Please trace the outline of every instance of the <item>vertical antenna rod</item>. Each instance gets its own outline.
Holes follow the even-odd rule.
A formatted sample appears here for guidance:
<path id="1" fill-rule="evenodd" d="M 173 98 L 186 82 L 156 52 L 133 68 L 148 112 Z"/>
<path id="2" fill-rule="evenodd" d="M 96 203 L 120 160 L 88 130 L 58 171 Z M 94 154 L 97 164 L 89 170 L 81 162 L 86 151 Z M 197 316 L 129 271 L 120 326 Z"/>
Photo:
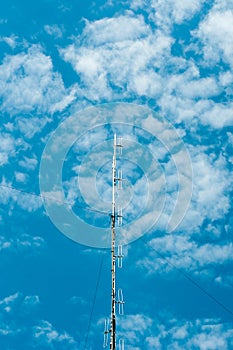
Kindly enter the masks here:
<path id="1" fill-rule="evenodd" d="M 110 344 L 110 349 L 112 350 L 116 350 L 116 287 L 115 280 L 116 268 L 115 245 L 115 238 L 116 240 L 115 233 L 116 211 L 115 195 L 116 187 L 116 149 L 117 145 L 116 134 L 114 134 L 114 148 L 112 164 L 112 203 L 111 226 L 112 235 L 111 248 L 111 267 L 112 283 L 111 306 L 111 321 Z"/>

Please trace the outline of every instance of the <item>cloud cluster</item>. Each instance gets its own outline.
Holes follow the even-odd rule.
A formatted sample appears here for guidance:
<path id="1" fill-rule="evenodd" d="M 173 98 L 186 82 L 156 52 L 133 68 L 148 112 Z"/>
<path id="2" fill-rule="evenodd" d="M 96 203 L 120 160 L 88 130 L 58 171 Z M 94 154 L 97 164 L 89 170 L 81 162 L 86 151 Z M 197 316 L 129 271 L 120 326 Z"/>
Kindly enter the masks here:
<path id="1" fill-rule="evenodd" d="M 158 326 L 158 332 L 157 336 L 150 336 L 146 338 L 146 342 L 148 345 L 148 350 L 156 348 L 162 350 L 164 342 L 166 345 L 166 349 L 172 350 L 185 349 L 195 349 L 206 350 L 210 349 L 214 350 L 221 349 L 226 350 L 232 347 L 232 336 L 233 334 L 231 324 L 225 324 L 216 319 L 199 319 L 192 321 L 179 321 L 173 318 L 167 326 Z"/>
<path id="2" fill-rule="evenodd" d="M 22 209 L 29 212 L 33 212 L 41 208 L 42 204 L 42 200 L 39 196 L 24 192 L 19 191 L 13 187 L 12 188 L 12 184 L 7 182 L 5 178 L 3 177 L 1 182 L 0 185 L 0 203 L 9 205 L 8 206 L 8 215 L 12 215 L 12 211 L 13 209 L 16 205 Z"/>
<path id="3" fill-rule="evenodd" d="M 15 237 L 12 237 L 0 236 L 0 251 L 19 252 L 25 252 L 25 250 L 30 252 L 34 252 L 44 247 L 45 246 L 45 242 L 43 238 L 39 236 L 34 236 L 27 234 L 22 234 Z"/>
<path id="4" fill-rule="evenodd" d="M 50 322 L 42 320 L 39 325 L 33 327 L 33 335 L 36 346 L 36 347 L 45 346 L 52 349 L 58 345 L 59 345 L 68 350 L 73 350 L 77 349 L 77 345 L 73 337 L 67 333 L 65 332 L 61 332 L 57 331 L 53 325 Z"/>
<path id="5" fill-rule="evenodd" d="M 188 234 L 198 232 L 201 228 L 206 218 L 213 224 L 216 220 L 223 220 L 229 211 L 230 210 L 231 202 L 229 193 L 229 189 L 232 185 L 232 182 L 225 158 L 221 154 L 218 159 L 214 154 L 206 154 L 205 149 L 196 147 L 190 150 L 192 160 L 193 174 L 193 194 L 191 204 L 181 225 L 181 229 Z"/>
<path id="6" fill-rule="evenodd" d="M 18 292 L 8 296 L 1 300 L 0 301 L 0 316 L 1 320 L 0 329 L 0 336 L 5 343 L 6 336 L 8 346 L 15 348 L 16 341 L 21 341 L 19 342 L 29 348 L 41 349 L 42 347 L 48 349 L 54 349 L 54 347 L 59 346 L 68 350 L 77 350 L 77 344 L 73 337 L 66 332 L 58 331 L 49 321 L 43 320 L 38 320 L 37 311 L 41 304 L 39 296 L 35 295 L 29 295 L 25 296 L 21 293 Z M 26 336 L 27 342 L 24 341 Z"/>
<path id="7" fill-rule="evenodd" d="M 2 64 L 0 66 L 0 86 L 1 110 L 10 114 L 11 115 L 34 112 L 41 114 L 54 112 L 54 106 L 66 97 L 66 91 L 60 74 L 53 71 L 52 58 L 44 54 L 40 46 L 35 45 L 30 47 L 26 52 L 22 52 L 15 55 L 5 57 Z"/>
<path id="8" fill-rule="evenodd" d="M 197 31 L 196 34 L 203 44 L 203 53 L 206 64 L 211 65 L 215 65 L 222 60 L 229 65 L 232 70 L 233 66 L 233 57 L 232 59 L 233 41 L 231 33 L 233 29 L 233 15 L 232 10 L 229 9 L 219 8 L 219 6 L 214 6 L 212 10 L 208 14 L 205 19 L 201 22 Z"/>
<path id="9" fill-rule="evenodd" d="M 160 32 L 154 33 L 150 27 L 146 24 L 142 16 L 131 16 L 130 14 L 113 18 L 106 18 L 93 22 L 87 22 L 84 30 L 81 36 L 77 38 L 75 42 L 66 48 L 60 48 L 60 54 L 64 60 L 71 63 L 74 69 L 81 78 L 80 91 L 81 96 L 93 101 L 109 100 L 113 100 L 125 98 L 135 95 L 153 97 L 157 95 L 161 88 L 160 77 L 152 67 L 156 68 L 161 65 L 166 52 L 170 50 L 171 44 L 171 38 Z"/>
<path id="10" fill-rule="evenodd" d="M 149 273 L 153 273 L 157 272 L 162 273 L 167 273 L 176 269 L 181 269 L 198 274 L 210 275 L 212 277 L 218 282 L 219 276 L 216 269 L 216 265 L 232 264 L 233 260 L 233 248 L 232 244 L 217 244 L 211 243 L 199 244 L 196 240 L 179 235 L 168 235 L 168 236 L 156 238 L 150 241 L 149 245 L 155 250 L 148 256 L 138 262 L 139 266 L 146 268 Z M 160 254 L 158 257 L 157 252 Z"/>
<path id="11" fill-rule="evenodd" d="M 0 132 L 0 166 L 2 166 L 8 163 L 9 159 L 10 156 L 14 153 L 16 145 L 15 144 L 15 140 L 12 136 L 12 135 L 8 133 L 4 133 Z"/>
<path id="12" fill-rule="evenodd" d="M 138 349 L 145 348 L 149 350 L 156 349 L 160 350 L 165 349 L 173 350 L 184 349 L 218 350 L 219 349 L 228 350 L 233 344 L 232 339 L 233 333 L 231 325 L 232 324 L 224 323 L 217 319 L 198 319 L 190 320 L 174 319 L 171 315 L 165 314 L 158 319 L 154 319 L 142 314 L 138 314 L 134 315 L 129 315 L 124 317 L 124 320 L 119 320 L 119 336 L 124 337 L 127 349 Z"/>
<path id="13" fill-rule="evenodd" d="M 167 18 L 172 23 L 180 23 L 198 13 L 204 1 L 194 0 L 185 5 L 179 1 L 170 1 L 165 4 L 161 1 L 152 1 L 152 7 L 156 8 L 155 14 L 157 27 L 149 21 L 149 25 L 143 16 L 130 12 L 111 18 L 105 18 L 92 22 L 86 21 L 84 30 L 81 35 L 74 39 L 73 43 L 65 48 L 60 48 L 60 54 L 63 59 L 71 64 L 80 79 L 78 91 L 79 98 L 83 98 L 93 102 L 113 101 L 125 98 L 140 102 L 142 98 L 153 99 L 155 106 L 160 108 L 160 113 L 176 123 L 185 122 L 189 127 L 196 117 L 202 125 L 210 125 L 215 128 L 231 125 L 233 121 L 231 106 L 227 106 L 223 103 L 216 103 L 215 98 L 224 94 L 231 97 L 232 91 L 229 87 L 229 83 L 232 82 L 232 73 L 226 69 L 208 74 L 203 74 L 203 68 L 210 67 L 210 60 L 213 60 L 212 70 L 216 62 L 224 61 L 230 63 L 232 48 L 230 36 L 226 31 L 230 31 L 231 15 L 230 11 L 218 12 L 214 9 L 197 25 L 196 29 L 187 33 L 188 41 L 185 47 L 181 40 L 178 44 L 172 30 L 166 31 L 167 25 L 163 25 Z M 197 50 L 197 57 L 187 58 L 186 52 Z M 215 19 L 221 27 L 216 37 L 215 33 Z M 172 53 L 179 46 L 181 51 L 179 55 Z M 144 2 L 137 2 L 137 6 L 144 6 Z M 196 40 L 196 49 L 193 49 L 193 44 Z M 220 16 L 216 20 L 214 16 Z"/>

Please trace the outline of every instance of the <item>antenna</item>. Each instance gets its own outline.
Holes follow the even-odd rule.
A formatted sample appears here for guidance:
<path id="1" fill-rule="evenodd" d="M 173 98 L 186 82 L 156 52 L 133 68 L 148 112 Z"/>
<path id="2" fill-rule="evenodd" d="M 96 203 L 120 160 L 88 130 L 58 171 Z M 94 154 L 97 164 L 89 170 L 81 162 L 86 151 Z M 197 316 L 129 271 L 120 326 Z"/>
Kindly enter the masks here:
<path id="1" fill-rule="evenodd" d="M 124 256 L 122 252 L 122 245 L 119 245 L 118 248 L 118 256 L 117 254 L 118 262 L 118 268 L 122 268 L 122 261 Z"/>
<path id="2" fill-rule="evenodd" d="M 105 319 L 105 324 L 104 337 L 104 341 L 103 346 L 105 349 L 108 345 L 108 341 L 109 327 L 109 319 Z"/>
<path id="3" fill-rule="evenodd" d="M 119 339 L 119 350 L 124 350 L 124 339 Z"/>
<path id="4" fill-rule="evenodd" d="M 118 219 L 118 226 L 121 226 L 122 222 L 122 208 L 118 208 L 117 214 L 116 211 L 116 203 L 115 198 L 117 189 L 122 189 L 122 170 L 116 171 L 117 148 L 120 150 L 120 156 L 122 153 L 122 138 L 117 139 L 116 134 L 114 134 L 114 138 L 112 166 L 112 201 L 111 224 L 111 313 L 110 326 L 108 320 L 105 320 L 104 343 L 104 347 L 108 347 L 108 334 L 110 334 L 110 350 L 124 350 L 124 343 L 123 339 L 119 339 L 119 347 L 116 346 L 116 305 L 118 304 L 119 311 L 119 315 L 123 315 L 124 312 L 123 307 L 124 306 L 123 295 L 122 289 L 118 289 L 117 300 L 116 297 L 116 258 L 118 261 L 118 267 L 121 268 L 122 266 L 123 255 L 122 250 L 122 245 L 119 244 L 117 254 L 116 251 L 116 219 Z"/>
<path id="5" fill-rule="evenodd" d="M 122 289 L 119 289 L 118 292 L 118 301 L 117 301 L 119 308 L 119 315 L 124 315 L 124 305 L 123 294 Z"/>

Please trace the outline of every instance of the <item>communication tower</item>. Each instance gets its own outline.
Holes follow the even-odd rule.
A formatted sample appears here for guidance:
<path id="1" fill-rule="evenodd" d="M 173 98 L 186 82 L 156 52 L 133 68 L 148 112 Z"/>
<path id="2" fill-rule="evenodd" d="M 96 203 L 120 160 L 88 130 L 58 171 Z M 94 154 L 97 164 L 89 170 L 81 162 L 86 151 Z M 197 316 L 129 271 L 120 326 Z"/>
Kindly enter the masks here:
<path id="1" fill-rule="evenodd" d="M 122 289 L 118 289 L 118 291 L 116 294 L 116 260 L 118 263 L 118 268 L 122 268 L 122 262 L 123 258 L 122 245 L 118 245 L 116 248 L 116 221 L 118 222 L 118 226 L 122 226 L 122 208 L 118 207 L 118 210 L 116 210 L 116 191 L 122 189 L 122 171 L 120 168 L 117 172 L 117 152 L 119 149 L 119 154 L 122 155 L 122 138 L 117 139 L 116 133 L 114 136 L 113 152 L 112 167 L 112 200 L 111 223 L 111 313 L 110 322 L 107 318 L 105 321 L 104 342 L 104 348 L 106 348 L 110 345 L 110 350 L 124 350 L 124 340 L 120 338 L 117 347 L 116 340 L 116 308 L 118 304 L 118 311 L 119 315 L 124 315 L 124 304 L 123 293 Z M 110 335 L 110 344 L 108 341 Z"/>

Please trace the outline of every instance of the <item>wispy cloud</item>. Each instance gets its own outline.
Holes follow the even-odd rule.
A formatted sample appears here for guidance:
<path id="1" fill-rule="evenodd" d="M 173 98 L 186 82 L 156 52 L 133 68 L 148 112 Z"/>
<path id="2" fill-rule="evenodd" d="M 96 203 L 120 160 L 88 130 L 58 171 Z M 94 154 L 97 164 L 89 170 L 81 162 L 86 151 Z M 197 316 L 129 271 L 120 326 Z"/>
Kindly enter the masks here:
<path id="1" fill-rule="evenodd" d="M 47 347 L 53 349 L 58 344 L 70 350 L 78 350 L 77 344 L 73 337 L 66 332 L 57 330 L 49 321 L 39 320 L 38 317 L 37 311 L 41 303 L 38 295 L 26 295 L 26 296 L 19 292 L 18 292 L 0 300 L 0 317 L 1 315 L 0 334 L 3 337 L 8 337 L 8 344 L 14 344 L 14 339 L 16 335 L 19 340 L 24 338 L 26 335 L 28 346 L 32 348 Z"/>
<path id="2" fill-rule="evenodd" d="M 138 266 L 144 267 L 151 273 L 167 273 L 176 269 L 182 269 L 187 270 L 196 274 L 201 274 L 204 272 L 208 273 L 216 279 L 219 277 L 217 271 L 215 271 L 216 266 L 226 264 L 232 263 L 233 259 L 233 248 L 232 244 L 218 244 L 210 243 L 200 244 L 196 241 L 180 235 L 171 235 L 163 237 L 152 239 L 148 245 L 156 250 L 148 256 L 138 262 Z M 156 251 L 157 251 L 167 260 L 165 260 L 157 255 Z"/>
<path id="3" fill-rule="evenodd" d="M 14 237 L 10 237 L 0 236 L 0 251 L 6 251 L 18 253 L 21 252 L 25 252 L 26 249 L 30 252 L 43 248 L 45 246 L 45 242 L 43 238 L 39 236 L 34 236 L 27 234 L 18 234 L 20 235 Z"/>
<path id="4" fill-rule="evenodd" d="M 55 37 L 56 38 L 61 38 L 63 34 L 63 30 L 57 25 L 56 24 L 52 25 L 46 25 L 45 24 L 44 29 L 46 32 L 48 34 Z"/>
<path id="5" fill-rule="evenodd" d="M 165 326 L 161 325 L 157 326 L 158 332 L 156 336 L 150 336 L 146 338 L 147 348 L 152 350 L 156 347 L 158 349 L 163 349 L 164 340 L 167 349 L 186 349 L 197 348 L 203 350 L 211 349 L 216 350 L 220 348 L 226 350 L 232 346 L 232 336 L 233 334 L 231 324 L 223 323 L 217 319 L 199 319 L 187 321 L 183 320 L 171 319 L 169 323 Z"/>
<path id="6" fill-rule="evenodd" d="M 61 332 L 57 331 L 53 325 L 50 322 L 42 320 L 39 325 L 35 326 L 33 329 L 33 334 L 35 342 L 38 344 L 38 342 L 43 346 L 48 346 L 53 349 L 56 344 L 62 344 L 67 350 L 70 349 L 78 349 L 75 341 L 73 337 L 67 333 L 65 332 Z"/>
<path id="7" fill-rule="evenodd" d="M 42 200 L 40 196 L 35 195 L 15 189 L 12 187 L 12 183 L 8 183 L 4 177 L 3 176 L 0 186 L 0 202 L 8 205 L 8 214 L 11 215 L 12 211 L 12 210 L 16 205 L 20 207 L 20 208 L 29 212 L 33 212 L 41 208 L 42 204 Z"/>

